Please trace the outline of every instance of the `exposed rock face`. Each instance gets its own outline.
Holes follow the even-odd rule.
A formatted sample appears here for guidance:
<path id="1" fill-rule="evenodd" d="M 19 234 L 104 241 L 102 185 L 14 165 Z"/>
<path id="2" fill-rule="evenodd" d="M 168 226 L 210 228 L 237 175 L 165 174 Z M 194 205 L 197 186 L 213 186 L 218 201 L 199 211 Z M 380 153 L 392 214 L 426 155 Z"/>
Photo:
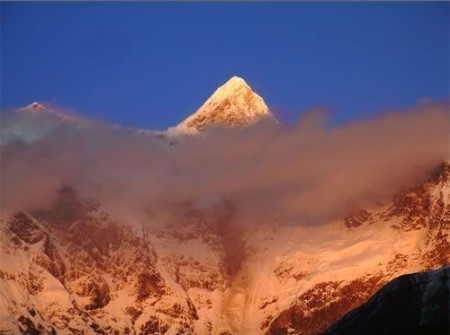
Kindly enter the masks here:
<path id="1" fill-rule="evenodd" d="M 273 117 L 263 99 L 251 89 L 249 85 L 241 78 L 237 77 L 231 77 L 223 86 L 219 87 L 203 105 L 193 114 L 177 126 L 171 129 L 172 132 L 193 133 L 203 129 L 208 126 L 217 125 L 231 127 L 236 127 L 248 125 L 264 118 L 271 118 Z"/>
<path id="2" fill-rule="evenodd" d="M 136 287 L 137 291 L 137 301 L 143 301 L 150 297 L 155 297 L 159 299 L 167 292 L 164 286 L 164 282 L 159 273 L 155 272 L 152 273 L 144 272 L 140 274 L 139 273 Z"/>
<path id="3" fill-rule="evenodd" d="M 215 244 L 218 238 L 207 241 L 215 250 L 204 249 L 206 254 L 211 254 L 210 259 L 196 259 L 185 252 L 183 259 L 173 250 L 181 243 L 174 231 L 166 230 L 167 236 L 151 236 L 144 230 L 115 222 L 97 204 L 79 199 L 73 189 L 65 188 L 60 193 L 60 198 L 52 209 L 31 213 L 3 213 L 0 229 L 0 283 L 2 287 L 0 306 L 0 332 L 7 334 L 39 334 L 56 332 L 60 334 L 90 334 L 94 332 L 100 334 L 164 334 L 170 330 L 175 334 L 192 334 L 202 332 L 211 322 L 205 315 L 205 309 L 219 308 L 212 303 L 218 293 L 214 288 L 223 287 L 225 282 L 223 269 L 219 263 L 221 258 L 220 246 Z M 169 245 L 157 254 L 153 244 L 155 240 Z M 199 289 L 202 294 L 189 294 L 190 288 Z M 63 208 L 69 215 L 63 215 Z M 194 325 L 201 317 L 200 324 Z M 203 310 L 200 317 L 199 308 Z M 181 231 L 180 235 L 188 235 Z M 216 310 L 213 314 L 221 314 Z M 197 236 L 190 236 L 196 240 Z"/>
<path id="4" fill-rule="evenodd" d="M 450 328 L 450 303 L 449 299 L 450 289 L 450 265 L 437 270 L 401 276 L 388 283 L 364 304 L 350 312 L 331 326 L 324 334 L 331 335 L 347 334 L 364 335 L 407 335 L 411 334 L 420 335 L 434 334 L 443 335 L 449 334 Z"/>
<path id="5" fill-rule="evenodd" d="M 381 243 L 385 243 L 385 257 L 378 257 L 375 250 L 370 251 L 371 246 L 367 245 L 368 252 L 374 252 L 373 261 L 361 259 L 357 267 L 364 267 L 366 262 L 370 264 L 363 275 L 355 276 L 354 270 L 346 270 L 333 281 L 325 280 L 315 283 L 307 290 L 301 290 L 288 308 L 284 309 L 274 318 L 271 313 L 262 327 L 269 334 L 318 334 L 326 330 L 332 322 L 363 303 L 383 285 L 401 274 L 438 268 L 450 264 L 450 214 L 449 163 L 445 161 L 430 179 L 424 184 L 401 193 L 395 197 L 392 202 L 374 211 L 363 210 L 345 219 L 345 224 L 349 229 L 349 239 L 352 232 L 362 232 L 388 228 L 387 233 L 396 235 L 397 243 L 404 245 L 409 244 L 409 251 L 402 247 L 387 250 L 390 238 L 386 237 Z M 277 275 L 282 281 L 289 277 L 294 279 L 300 272 L 291 266 L 284 266 L 284 270 L 277 269 Z M 342 334 L 365 334 L 365 332 L 342 331 Z M 334 271 L 330 269 L 328 278 L 335 277 Z M 307 283 L 308 272 L 302 281 Z M 380 331 L 373 334 L 383 334 L 379 328 Z"/>
<path id="6" fill-rule="evenodd" d="M 214 209 L 200 210 L 188 207 L 180 209 L 173 225 L 154 230 L 117 222 L 95 202 L 79 199 L 72 188 L 63 188 L 53 209 L 31 213 L 3 213 L 0 229 L 0 330 L 6 334 L 26 333 L 91 334 L 261 334 L 316 334 L 324 332 L 331 324 L 367 300 L 386 283 L 403 274 L 439 268 L 450 263 L 449 236 L 450 191 L 448 175 L 448 163 L 444 163 L 428 182 L 400 194 L 389 203 L 375 210 L 364 210 L 335 224 L 309 227 L 260 222 L 256 227 L 234 227 L 234 205 L 226 203 Z M 436 276 L 429 276 L 425 279 L 407 280 L 422 287 L 434 287 Z M 429 290 L 413 299 L 427 301 Z M 443 273 L 448 277 L 448 266 Z M 436 316 L 442 312 L 439 306 Z"/>
<path id="7" fill-rule="evenodd" d="M 79 199 L 73 189 L 63 188 L 53 209 L 31 213 L 4 213 L 0 227 L 0 296 L 0 330 L 6 334 L 24 333 L 99 334 L 316 334 L 324 332 L 331 324 L 367 300 L 386 283 L 403 274 L 439 268 L 450 263 L 449 236 L 450 191 L 448 175 L 448 163 L 444 163 L 428 182 L 400 194 L 389 203 L 375 210 L 364 210 L 338 223 L 316 227 L 291 226 L 260 221 L 257 227 L 233 227 L 234 217 L 233 204 L 226 203 L 214 209 L 200 210 L 187 207 L 180 210 L 175 223 L 160 230 L 143 229 L 115 221 L 96 202 Z M 413 282 L 428 288 L 427 282 L 421 279 Z"/>
<path id="8" fill-rule="evenodd" d="M 377 287 L 379 287 L 382 277 L 373 277 L 357 279 L 345 284 L 341 282 L 323 282 L 316 285 L 298 297 L 298 302 L 292 307 L 282 312 L 270 325 L 268 332 L 270 334 L 280 335 L 289 334 L 286 324 L 292 329 L 296 329 L 303 334 L 318 334 L 323 332 L 326 326 L 341 316 L 343 310 L 348 310 L 353 308 L 364 302 Z"/>
<path id="9" fill-rule="evenodd" d="M 38 225 L 31 219 L 23 213 L 16 213 L 11 219 L 11 223 L 10 230 L 16 235 L 18 239 L 30 244 L 34 244 L 40 241 L 45 238 L 45 233 L 39 229 Z"/>

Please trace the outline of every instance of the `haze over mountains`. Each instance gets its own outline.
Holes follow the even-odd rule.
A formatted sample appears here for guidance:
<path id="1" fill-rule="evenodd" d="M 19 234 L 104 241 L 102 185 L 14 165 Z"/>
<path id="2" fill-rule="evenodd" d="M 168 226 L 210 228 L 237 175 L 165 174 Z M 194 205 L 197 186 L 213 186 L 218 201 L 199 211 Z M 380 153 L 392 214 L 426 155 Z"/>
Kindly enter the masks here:
<path id="1" fill-rule="evenodd" d="M 336 128 L 324 127 L 322 114 L 315 112 L 305 114 L 298 125 L 287 127 L 276 121 L 262 98 L 241 78 L 233 77 L 216 91 L 197 111 L 178 125 L 164 132 L 137 131 L 81 118 L 35 103 L 7 116 L 1 126 L 2 152 L 2 216 L 0 236 L 0 330 L 6 334 L 26 333 L 91 334 L 320 334 L 348 312 L 363 303 L 387 282 L 403 274 L 437 269 L 450 263 L 450 176 L 448 144 L 448 103 L 433 103 Z M 438 325 L 438 331 L 449 329 Z"/>

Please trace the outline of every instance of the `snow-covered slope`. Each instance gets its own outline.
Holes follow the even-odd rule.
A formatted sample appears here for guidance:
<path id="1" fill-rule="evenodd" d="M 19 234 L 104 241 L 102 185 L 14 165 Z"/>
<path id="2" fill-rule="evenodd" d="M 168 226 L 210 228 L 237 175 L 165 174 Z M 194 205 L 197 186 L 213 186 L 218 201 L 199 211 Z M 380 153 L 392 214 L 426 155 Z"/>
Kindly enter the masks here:
<path id="1" fill-rule="evenodd" d="M 63 112 L 51 106 L 36 102 L 34 102 L 26 106 L 13 111 L 3 117 L 0 123 L 0 146 L 2 147 L 12 143 L 31 143 L 41 139 L 57 129 L 64 127 L 86 128 L 92 125 L 93 121 L 67 112 Z"/>
<path id="2" fill-rule="evenodd" d="M 376 208 L 364 209 L 344 219 L 317 225 L 268 218 L 254 222 L 235 224 L 233 203 L 224 202 L 212 208 L 200 208 L 188 203 L 172 209 L 170 224 L 159 222 L 155 216 L 129 213 L 126 219 L 114 217 L 96 201 L 81 199 L 71 187 L 61 188 L 58 202 L 50 210 L 29 212 L 2 212 L 0 226 L 0 333 L 55 334 L 212 334 L 216 335 L 245 334 L 320 334 L 344 314 L 363 303 L 385 283 L 403 274 L 434 269 L 450 264 L 450 164 L 445 161 L 426 183 L 400 193 L 389 202 Z M 213 94 L 198 111 L 179 125 L 166 132 L 139 131 L 121 128 L 126 131 L 162 139 L 164 143 L 172 144 L 171 135 L 192 134 L 211 125 L 244 126 L 272 116 L 264 102 L 242 79 L 234 77 Z M 2 124 L 2 145 L 14 140 L 30 143 L 69 123 L 81 127 L 89 127 L 89 121 L 69 118 L 40 104 L 33 104 L 17 111 L 22 116 L 21 123 Z"/>
<path id="3" fill-rule="evenodd" d="M 153 241 L 157 237 L 115 222 L 93 204 L 79 201 L 71 189 L 62 191 L 60 203 L 51 211 L 30 214 L 10 213 L 2 223 L 0 268 L 1 272 L 0 328 L 3 333 L 14 334 L 27 329 L 43 332 L 56 330 L 58 334 L 91 333 L 123 334 L 194 333 L 194 329 L 203 329 L 205 325 L 195 325 L 199 319 L 197 308 L 187 294 L 187 287 L 208 286 L 202 297 L 217 300 L 213 290 L 223 284 L 216 277 L 218 261 L 205 244 L 198 252 L 212 255 L 201 264 L 194 264 L 190 255 L 186 253 L 174 263 L 163 252 L 156 253 Z M 183 243 L 174 237 L 168 238 L 162 236 L 157 240 L 170 251 L 171 258 L 177 256 L 177 248 L 172 246 L 183 247 Z M 192 276 L 185 278 L 183 270 L 179 270 L 179 263 L 188 268 Z M 71 214 L 61 216 L 61 208 L 71 208 Z"/>
<path id="4" fill-rule="evenodd" d="M 197 111 L 175 127 L 168 129 L 168 134 L 194 134 L 208 126 L 217 125 L 232 127 L 248 125 L 254 123 L 259 120 L 265 118 L 273 117 L 266 104 L 262 98 L 252 90 L 250 86 L 240 77 L 234 76 L 223 85 L 217 89 Z"/>
<path id="5" fill-rule="evenodd" d="M 402 274 L 438 268 L 449 263 L 450 199 L 450 165 L 445 162 L 427 183 L 400 194 L 386 205 L 371 211 L 363 211 L 347 219 L 318 226 L 296 225 L 268 221 L 242 227 L 224 226 L 223 221 L 232 216 L 233 206 L 228 206 L 221 212 L 193 208 L 189 206 L 181 207 L 172 226 L 151 225 L 151 218 L 141 220 L 142 226 L 117 220 L 105 213 L 97 203 L 80 199 L 71 188 L 61 189 L 60 200 L 52 210 L 29 213 L 3 213 L 0 229 L 0 330 L 7 335 L 22 332 L 73 334 L 315 334 L 325 330 L 330 324 L 365 301 L 386 282 Z"/>
<path id="6" fill-rule="evenodd" d="M 450 165 L 445 161 L 427 183 L 401 193 L 385 206 L 371 211 L 362 211 L 348 218 L 342 223 L 337 222 L 326 227 L 306 229 L 298 229 L 298 234 L 289 228 L 288 243 L 280 237 L 278 244 L 283 246 L 283 252 L 271 266 L 273 274 L 268 270 L 260 286 L 262 291 L 268 292 L 267 287 L 273 287 L 275 292 L 267 295 L 267 301 L 276 301 L 265 313 L 261 313 L 260 320 L 265 331 L 271 334 L 283 334 L 291 332 L 295 334 L 316 334 L 324 331 L 326 327 L 345 313 L 361 304 L 385 283 L 399 275 L 437 268 L 450 263 Z M 272 250 L 268 254 L 278 254 Z"/>

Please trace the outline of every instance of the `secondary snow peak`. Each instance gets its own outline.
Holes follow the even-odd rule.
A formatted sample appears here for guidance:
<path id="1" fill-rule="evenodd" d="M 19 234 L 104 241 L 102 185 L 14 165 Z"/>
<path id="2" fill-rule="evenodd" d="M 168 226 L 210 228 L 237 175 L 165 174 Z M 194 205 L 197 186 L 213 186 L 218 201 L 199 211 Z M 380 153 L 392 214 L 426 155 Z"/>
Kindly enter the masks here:
<path id="1" fill-rule="evenodd" d="M 46 107 L 42 104 L 36 101 L 26 106 L 19 109 L 19 111 L 36 112 L 42 111 L 46 109 Z"/>
<path id="2" fill-rule="evenodd" d="M 64 110 L 60 108 L 55 107 L 50 104 L 42 103 L 36 101 L 32 103 L 20 108 L 16 109 L 15 113 L 19 114 L 33 117 L 51 119 L 61 121 L 79 122 L 83 120 L 83 118 L 76 115 L 68 110 Z"/>

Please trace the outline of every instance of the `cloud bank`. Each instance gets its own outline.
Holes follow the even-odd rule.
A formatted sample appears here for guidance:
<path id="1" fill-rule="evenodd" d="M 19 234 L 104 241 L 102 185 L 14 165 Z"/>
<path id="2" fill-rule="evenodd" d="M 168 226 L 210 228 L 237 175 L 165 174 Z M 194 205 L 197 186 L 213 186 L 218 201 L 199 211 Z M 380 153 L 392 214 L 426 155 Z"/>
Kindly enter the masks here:
<path id="1" fill-rule="evenodd" d="M 442 160 L 449 158 L 449 105 L 445 103 L 431 103 L 407 110 L 391 112 L 370 120 L 356 122 L 333 128 L 326 125 L 326 119 L 320 111 L 313 111 L 304 115 L 296 126 L 287 127 L 269 122 L 261 122 L 251 127 L 235 129 L 210 129 L 197 136 L 168 139 L 142 134 L 96 122 L 54 122 L 54 116 L 39 115 L 39 121 L 30 122 L 30 115 L 14 113 L 4 117 L 2 125 L 1 178 L 1 207 L 5 210 L 30 210 L 48 207 L 56 200 L 58 190 L 65 186 L 71 186 L 82 196 L 98 200 L 106 208 L 126 216 L 138 210 L 158 212 L 183 204 L 191 204 L 199 208 L 212 208 L 225 200 L 233 205 L 241 217 L 256 221 L 260 218 L 285 218 L 295 222 L 321 222 L 341 217 L 354 210 L 383 203 L 399 191 L 423 181 Z M 12 128 L 15 137 L 7 139 L 5 134 L 11 135 Z M 28 134 L 26 141 L 21 134 Z"/>

